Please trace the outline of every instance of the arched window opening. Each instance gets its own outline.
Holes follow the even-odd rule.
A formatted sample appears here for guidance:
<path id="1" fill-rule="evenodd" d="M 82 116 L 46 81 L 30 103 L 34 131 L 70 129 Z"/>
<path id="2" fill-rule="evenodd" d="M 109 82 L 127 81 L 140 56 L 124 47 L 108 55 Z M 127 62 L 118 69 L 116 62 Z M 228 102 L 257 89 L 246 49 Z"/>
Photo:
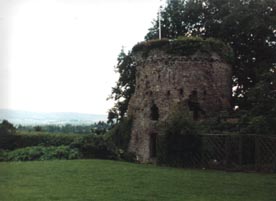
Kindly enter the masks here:
<path id="1" fill-rule="evenodd" d="M 151 107 L 151 115 L 150 116 L 151 120 L 153 120 L 157 121 L 159 118 L 159 108 L 155 105 L 157 104 L 153 104 Z"/>
<path id="2" fill-rule="evenodd" d="M 146 89 L 150 87 L 149 86 L 150 82 L 148 81 L 146 81 L 145 86 Z"/>
<path id="3" fill-rule="evenodd" d="M 182 96 L 183 96 L 184 92 L 183 88 L 180 88 L 179 91 L 179 95 Z"/>

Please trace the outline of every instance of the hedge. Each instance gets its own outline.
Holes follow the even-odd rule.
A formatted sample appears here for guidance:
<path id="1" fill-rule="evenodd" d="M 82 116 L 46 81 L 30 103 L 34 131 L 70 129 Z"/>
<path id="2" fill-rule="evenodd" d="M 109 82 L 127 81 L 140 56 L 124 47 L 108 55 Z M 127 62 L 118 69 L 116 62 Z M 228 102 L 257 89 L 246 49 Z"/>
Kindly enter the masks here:
<path id="1" fill-rule="evenodd" d="M 29 151 L 34 149 L 28 147 L 37 147 L 34 152 L 38 151 L 38 148 L 49 148 L 65 146 L 73 150 L 78 150 L 81 158 L 88 158 L 111 159 L 124 159 L 124 152 L 121 152 L 119 148 L 115 145 L 112 138 L 108 135 L 96 135 L 92 134 L 88 135 L 65 135 L 57 134 L 59 135 L 47 134 L 22 134 L 24 135 L 17 134 L 12 135 L 0 135 L 0 150 L 4 150 L 4 152 L 17 154 L 17 150 L 20 156 L 21 152 L 23 155 L 31 160 L 34 156 Z M 27 156 L 29 152 L 31 156 Z M 1 153 L 0 155 L 0 161 L 1 159 Z"/>
<path id="2" fill-rule="evenodd" d="M 21 135 L 19 134 L 16 134 L 12 135 L 0 135 L 0 149 L 8 150 L 12 150 L 26 147 L 42 145 L 45 146 L 54 146 L 69 145 L 75 141 L 76 139 L 81 138 L 81 136 L 75 135 L 65 135 L 57 134 L 59 135 L 47 134 L 25 134 Z"/>

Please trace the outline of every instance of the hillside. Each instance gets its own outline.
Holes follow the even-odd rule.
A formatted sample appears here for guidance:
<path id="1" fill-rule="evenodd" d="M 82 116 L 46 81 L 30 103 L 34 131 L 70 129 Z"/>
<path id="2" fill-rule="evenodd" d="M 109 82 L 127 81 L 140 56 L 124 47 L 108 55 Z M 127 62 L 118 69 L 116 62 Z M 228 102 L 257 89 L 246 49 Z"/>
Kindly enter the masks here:
<path id="1" fill-rule="evenodd" d="M 42 125 L 53 124 L 57 125 L 72 124 L 76 125 L 77 124 L 91 124 L 95 122 L 102 121 L 106 121 L 107 117 L 106 115 L 91 114 L 77 113 L 59 112 L 57 113 L 36 112 L 20 111 L 16 110 L 0 109 L 0 120 L 6 119 L 7 120 L 16 125 Z"/>

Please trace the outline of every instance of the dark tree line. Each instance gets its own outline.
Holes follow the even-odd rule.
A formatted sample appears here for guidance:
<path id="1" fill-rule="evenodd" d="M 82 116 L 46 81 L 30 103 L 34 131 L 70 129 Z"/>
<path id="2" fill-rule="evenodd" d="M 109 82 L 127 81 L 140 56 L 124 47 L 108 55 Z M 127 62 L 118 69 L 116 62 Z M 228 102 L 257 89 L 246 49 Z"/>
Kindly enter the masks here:
<path id="1" fill-rule="evenodd" d="M 39 132 L 58 133 L 63 133 L 88 134 L 105 134 L 110 128 L 110 124 L 107 123 L 103 121 L 99 121 L 99 122 L 91 124 L 92 125 L 74 125 L 70 124 L 60 125 L 40 125 L 35 126 L 19 125 L 17 128 L 18 131 L 27 131 L 31 132 L 34 131 Z"/>

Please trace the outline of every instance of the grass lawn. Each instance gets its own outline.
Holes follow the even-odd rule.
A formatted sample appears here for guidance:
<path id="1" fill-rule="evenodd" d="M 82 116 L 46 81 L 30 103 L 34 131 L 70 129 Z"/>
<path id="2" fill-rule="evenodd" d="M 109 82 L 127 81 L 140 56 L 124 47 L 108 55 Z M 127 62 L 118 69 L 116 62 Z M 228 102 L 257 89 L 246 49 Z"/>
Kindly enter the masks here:
<path id="1" fill-rule="evenodd" d="M 151 165 L 142 165 L 122 162 L 98 160 L 74 160 L 70 161 L 53 161 L 31 162 L 7 162 L 0 163 L 0 201 L 47 201 L 51 200 L 74 201 L 156 201 L 276 201 L 276 174 L 234 173 L 219 171 L 180 169 L 173 168 L 159 167 Z"/>

